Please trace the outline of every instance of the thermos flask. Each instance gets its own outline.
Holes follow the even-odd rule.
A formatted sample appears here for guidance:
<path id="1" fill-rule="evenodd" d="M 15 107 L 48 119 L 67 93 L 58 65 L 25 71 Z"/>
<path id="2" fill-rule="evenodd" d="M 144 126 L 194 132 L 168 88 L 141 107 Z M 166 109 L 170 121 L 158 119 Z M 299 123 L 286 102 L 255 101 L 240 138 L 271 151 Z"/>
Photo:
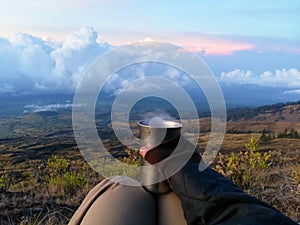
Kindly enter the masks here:
<path id="1" fill-rule="evenodd" d="M 151 118 L 153 119 L 143 120 L 138 122 L 140 133 L 141 145 L 151 148 L 158 146 L 161 143 L 175 138 L 180 137 L 182 124 L 177 122 L 168 120 L 164 120 L 158 117 Z M 143 164 L 144 166 L 142 172 L 142 184 L 144 188 L 150 192 L 157 194 L 161 194 L 166 193 L 170 190 L 170 188 L 167 181 L 158 181 L 159 175 L 158 171 L 154 167 L 150 167 L 150 164 L 144 159 Z"/>

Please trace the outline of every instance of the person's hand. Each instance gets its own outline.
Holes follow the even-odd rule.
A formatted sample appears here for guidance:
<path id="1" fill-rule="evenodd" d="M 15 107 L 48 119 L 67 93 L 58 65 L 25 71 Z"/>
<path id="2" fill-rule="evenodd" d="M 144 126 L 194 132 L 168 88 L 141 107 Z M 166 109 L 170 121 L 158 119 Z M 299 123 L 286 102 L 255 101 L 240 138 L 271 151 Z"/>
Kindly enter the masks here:
<path id="1" fill-rule="evenodd" d="M 148 162 L 153 165 L 162 161 L 172 154 L 173 150 L 174 151 L 178 144 L 179 140 L 179 138 L 175 138 L 168 141 L 166 141 L 153 148 L 146 147 L 142 147 L 140 150 L 140 155 Z"/>
<path id="2" fill-rule="evenodd" d="M 188 159 L 188 163 L 198 163 L 201 161 L 201 157 L 193 145 L 183 138 L 182 138 L 179 143 L 179 138 L 174 139 L 164 142 L 153 148 L 145 147 L 141 147 L 140 151 L 140 155 L 148 162 L 153 165 L 162 161 L 166 159 L 166 163 L 172 160 L 173 162 L 176 161 L 186 158 L 186 162 Z M 175 155 L 173 154 L 172 154 L 176 148 L 177 148 Z M 169 157 L 171 153 L 173 157 Z"/>
<path id="3" fill-rule="evenodd" d="M 145 158 L 146 154 L 150 149 L 151 151 L 151 148 L 149 147 L 142 146 L 144 147 L 141 147 L 139 152 L 142 157 Z"/>

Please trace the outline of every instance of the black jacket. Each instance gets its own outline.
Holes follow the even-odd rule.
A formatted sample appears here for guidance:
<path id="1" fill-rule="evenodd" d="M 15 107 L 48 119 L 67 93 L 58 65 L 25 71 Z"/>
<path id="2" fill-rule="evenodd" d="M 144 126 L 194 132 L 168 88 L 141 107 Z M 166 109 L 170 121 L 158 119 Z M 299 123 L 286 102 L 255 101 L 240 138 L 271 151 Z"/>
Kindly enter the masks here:
<path id="1" fill-rule="evenodd" d="M 199 171 L 198 164 L 187 164 L 169 180 L 173 189 L 181 201 L 185 216 L 188 225 L 233 225 L 237 224 L 246 225 L 297 225 L 297 223 L 293 221 L 274 208 L 263 202 L 255 198 L 244 193 L 240 188 L 224 177 L 210 168 L 209 167 L 203 171 Z"/>

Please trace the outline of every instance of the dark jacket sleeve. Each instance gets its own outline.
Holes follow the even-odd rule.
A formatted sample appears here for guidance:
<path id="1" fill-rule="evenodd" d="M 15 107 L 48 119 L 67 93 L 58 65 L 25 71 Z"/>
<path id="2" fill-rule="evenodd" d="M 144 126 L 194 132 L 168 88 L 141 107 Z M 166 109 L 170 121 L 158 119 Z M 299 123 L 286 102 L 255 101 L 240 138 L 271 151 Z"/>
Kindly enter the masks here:
<path id="1" fill-rule="evenodd" d="M 232 182 L 210 168 L 209 167 L 203 171 L 198 171 L 198 164 L 187 164 L 186 166 L 173 176 L 172 176 L 170 180 L 173 190 L 177 195 L 181 201 L 184 212 L 188 225 L 232 225 L 236 224 L 249 225 L 297 225 L 297 223 L 293 221 L 274 208 L 263 202 L 253 197 L 246 194 L 237 186 L 232 183 Z"/>

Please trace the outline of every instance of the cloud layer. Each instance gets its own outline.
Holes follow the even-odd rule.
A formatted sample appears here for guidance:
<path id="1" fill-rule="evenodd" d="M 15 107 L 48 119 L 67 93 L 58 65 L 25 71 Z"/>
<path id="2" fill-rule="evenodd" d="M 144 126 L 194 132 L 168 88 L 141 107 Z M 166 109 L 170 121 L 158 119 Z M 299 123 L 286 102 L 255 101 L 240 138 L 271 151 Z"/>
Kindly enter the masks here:
<path id="1" fill-rule="evenodd" d="M 261 86 L 270 87 L 277 87 L 296 88 L 300 88 L 300 70 L 293 68 L 295 69 L 284 69 L 272 71 L 266 71 L 262 73 L 257 75 L 250 71 L 238 69 L 232 71 L 226 72 L 222 72 L 219 78 L 219 81 L 228 83 L 243 84 L 253 84 Z"/>
<path id="2" fill-rule="evenodd" d="M 97 58 L 113 48 L 110 44 L 97 42 L 98 35 L 96 31 L 89 27 L 83 27 L 71 34 L 62 42 L 52 42 L 24 33 L 17 33 L 11 39 L 0 38 L 0 95 L 12 94 L 16 95 L 20 94 L 51 93 L 72 93 L 86 70 Z M 220 72 L 227 70 L 223 67 L 217 75 L 220 82 L 239 84 L 254 84 L 269 87 L 288 87 L 287 94 L 299 94 L 300 86 L 300 70 L 295 68 L 289 69 L 279 69 L 273 71 L 266 67 L 267 71 L 257 74 L 255 67 L 264 68 L 257 60 L 257 65 L 253 65 L 249 64 L 249 54 L 238 59 L 234 58 L 228 61 L 229 56 L 218 56 L 219 58 L 213 58 L 213 62 L 217 65 L 221 64 L 224 65 L 230 64 L 233 68 L 237 67 L 242 68 L 238 60 L 242 61 L 251 66 L 252 70 L 235 69 L 228 72 Z M 176 82 L 183 86 L 189 85 L 190 81 L 189 77 L 173 69 L 168 68 L 151 70 L 149 65 L 144 64 L 136 68 L 129 69 L 122 73 L 115 74 L 106 86 L 107 90 L 117 94 L 129 85 L 133 80 L 142 78 L 148 75 L 160 75 Z M 249 51 L 252 58 L 255 57 L 255 53 Z M 245 46 L 242 49 L 246 50 L 252 46 Z M 200 50 L 196 47 L 195 51 Z M 272 60 L 272 57 L 267 58 Z"/>
<path id="3" fill-rule="evenodd" d="M 12 93 L 19 94 L 39 92 L 73 92 L 80 78 L 87 67 L 98 57 L 113 47 L 106 43 L 100 43 L 96 42 L 97 34 L 92 28 L 87 27 L 83 27 L 67 37 L 63 43 L 52 43 L 33 36 L 29 34 L 22 33 L 18 33 L 10 39 L 0 39 L 0 94 L 7 94 Z"/>
<path id="4" fill-rule="evenodd" d="M 24 106 L 25 109 L 24 109 L 23 113 L 42 112 L 49 111 L 58 111 L 60 109 L 70 109 L 75 106 L 75 107 L 79 107 L 82 106 L 77 104 L 77 105 L 69 103 L 65 103 L 67 104 L 56 104 L 42 105 L 32 104 Z"/>

